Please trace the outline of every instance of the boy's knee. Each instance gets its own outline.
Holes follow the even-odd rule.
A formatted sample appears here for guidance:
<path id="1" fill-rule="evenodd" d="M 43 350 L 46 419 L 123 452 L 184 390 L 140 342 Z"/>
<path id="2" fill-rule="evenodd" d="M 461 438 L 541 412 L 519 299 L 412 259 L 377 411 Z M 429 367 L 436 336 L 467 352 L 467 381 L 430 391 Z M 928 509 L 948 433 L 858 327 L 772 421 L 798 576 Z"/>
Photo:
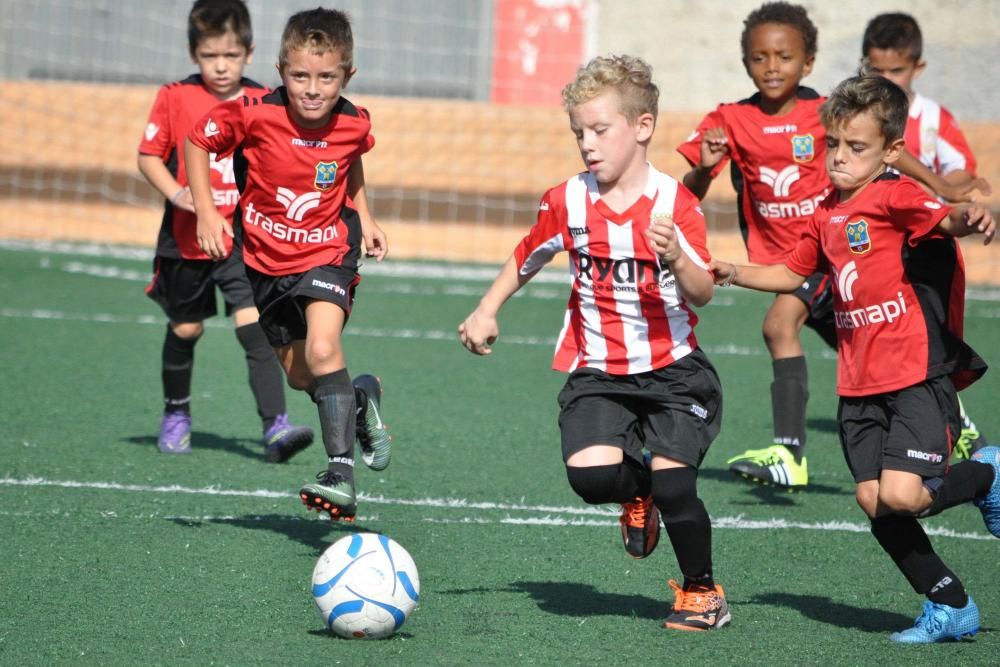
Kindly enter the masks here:
<path id="1" fill-rule="evenodd" d="M 871 487 L 864 485 L 859 485 L 856 490 L 855 498 L 857 503 L 869 518 L 874 518 L 877 512 L 878 498 L 878 491 L 877 487 Z"/>
<path id="2" fill-rule="evenodd" d="M 199 338 L 204 333 L 204 325 L 200 322 L 186 322 L 182 323 L 171 323 L 171 331 L 179 338 L 187 340 L 191 340 Z"/>
<path id="3" fill-rule="evenodd" d="M 287 383 L 290 388 L 300 391 L 306 391 L 312 389 L 313 379 L 312 375 L 305 370 L 290 370 L 287 374 Z"/>
<path id="4" fill-rule="evenodd" d="M 584 502 L 591 504 L 602 504 L 614 502 L 619 465 L 604 465 L 600 466 L 577 467 L 567 466 L 566 471 L 568 480 L 571 487 Z"/>
<path id="5" fill-rule="evenodd" d="M 915 493 L 908 489 L 903 489 L 887 488 L 883 484 L 879 490 L 877 503 L 894 514 L 915 515 L 925 509 L 923 499 L 919 493 Z"/>
<path id="6" fill-rule="evenodd" d="M 703 506 L 697 494 L 697 470 L 690 467 L 682 467 L 653 471 L 651 489 L 654 503 L 660 511 L 665 524 L 694 520 L 703 510 Z"/>

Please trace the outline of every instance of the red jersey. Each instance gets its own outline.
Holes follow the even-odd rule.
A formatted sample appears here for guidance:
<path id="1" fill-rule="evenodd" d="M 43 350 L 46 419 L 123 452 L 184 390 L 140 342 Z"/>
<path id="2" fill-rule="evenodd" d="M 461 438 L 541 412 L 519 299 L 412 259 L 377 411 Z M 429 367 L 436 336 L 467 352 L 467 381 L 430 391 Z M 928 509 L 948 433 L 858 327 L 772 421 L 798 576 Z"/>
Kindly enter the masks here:
<path id="1" fill-rule="evenodd" d="M 949 111 L 932 100 L 917 94 L 911 102 L 904 135 L 905 148 L 936 174 L 944 175 L 952 171 L 965 170 L 974 175 L 976 168 L 976 160 L 953 116 Z"/>
<path id="2" fill-rule="evenodd" d="M 820 121 L 818 108 L 826 100 L 811 89 L 800 86 L 795 107 L 783 116 L 768 115 L 760 109 L 760 93 L 737 103 L 722 104 L 702 120 L 698 127 L 677 150 L 694 166 L 700 162 L 700 148 L 703 132 L 713 128 L 723 128 L 728 139 L 729 153 L 710 172 L 716 178 L 730 158 L 739 172 L 732 175 L 738 193 L 740 225 L 745 237 L 750 262 L 764 264 L 780 263 L 794 246 L 817 206 L 832 190 L 825 168 L 826 132 Z"/>
<path id="3" fill-rule="evenodd" d="M 188 181 L 183 154 L 183 144 L 192 126 L 220 101 L 206 88 L 200 75 L 196 74 L 181 81 L 170 83 L 161 87 L 154 102 L 138 149 L 140 154 L 157 156 L 161 159 L 181 186 L 188 186 Z M 194 213 L 174 207 L 168 199 L 165 205 L 157 246 L 157 256 L 190 259 L 210 259 L 198 246 L 196 236 L 196 217 Z M 213 199 L 217 208 L 222 215 L 231 220 L 239 197 L 234 174 L 232 157 L 218 158 L 214 153 L 211 157 L 211 175 Z M 257 98 L 268 92 L 266 88 L 251 80 L 244 78 L 241 82 L 245 96 Z M 231 240 L 227 235 L 224 239 L 227 255 L 231 250 Z"/>
<path id="4" fill-rule="evenodd" d="M 964 312 L 964 269 L 955 239 L 934 229 L 951 211 L 911 180 L 889 173 L 875 180 L 849 201 L 842 204 L 836 192 L 822 202 L 805 235 L 784 262 L 788 268 L 801 276 L 829 268 L 833 273 L 834 315 L 838 338 L 838 393 L 842 396 L 865 396 L 899 390 L 942 375 L 950 375 L 959 390 L 985 373 L 986 365 L 961 338 Z"/>
<path id="5" fill-rule="evenodd" d="M 623 213 L 615 213 L 601 200 L 596 180 L 586 171 L 547 191 L 540 201 L 537 222 L 513 252 L 520 275 L 528 275 L 538 270 L 559 251 L 569 251 L 572 287 L 553 363 L 554 369 L 569 372 L 581 367 L 596 368 L 615 375 L 635 374 L 661 368 L 689 354 L 698 344 L 693 330 L 698 318 L 685 301 L 669 268 L 660 264 L 645 235 L 654 214 L 672 215 L 682 249 L 690 261 L 707 270 L 710 256 L 707 248 L 705 222 L 696 197 L 675 180 L 650 166 L 645 193 Z"/>
<path id="6" fill-rule="evenodd" d="M 286 275 L 304 272 L 316 266 L 339 265 L 355 269 L 361 241 L 361 229 L 350 228 L 341 218 L 341 211 L 347 202 L 347 174 L 354 161 L 374 146 L 368 112 L 341 97 L 333 109 L 330 121 L 321 128 L 310 129 L 299 127 L 289 118 L 286 90 L 282 87 L 258 100 L 246 97 L 221 104 L 204 116 L 189 133 L 191 141 L 205 150 L 225 156 L 239 148 L 237 179 L 241 184 L 240 205 L 244 260 L 247 266 L 267 275 Z"/>

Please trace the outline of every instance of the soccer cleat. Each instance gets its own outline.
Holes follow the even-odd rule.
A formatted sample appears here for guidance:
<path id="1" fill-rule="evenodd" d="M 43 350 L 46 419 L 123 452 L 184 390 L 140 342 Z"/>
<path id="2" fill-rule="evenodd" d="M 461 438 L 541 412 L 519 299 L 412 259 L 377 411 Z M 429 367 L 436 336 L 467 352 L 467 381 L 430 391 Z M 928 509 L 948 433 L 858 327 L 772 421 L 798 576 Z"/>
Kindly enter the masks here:
<path id="1" fill-rule="evenodd" d="M 899 643 L 920 644 L 933 643 L 949 640 L 960 640 L 964 637 L 972 637 L 980 629 L 980 617 L 978 608 L 970 595 L 966 606 L 962 608 L 951 607 L 928 600 L 924 602 L 922 613 L 917 619 L 913 627 L 890 635 L 891 640 Z"/>
<path id="2" fill-rule="evenodd" d="M 290 424 L 286 412 L 277 416 L 273 424 L 265 433 L 263 437 L 263 444 L 265 448 L 265 460 L 272 463 L 285 462 L 297 453 L 310 445 L 314 438 L 314 433 L 311 428 L 295 426 Z"/>
<path id="3" fill-rule="evenodd" d="M 632 502 L 623 504 L 620 518 L 621 530 L 625 551 L 634 558 L 641 559 L 650 555 L 656 547 L 659 539 L 660 531 L 660 513 L 651 496 L 644 498 L 637 498 Z"/>
<path id="4" fill-rule="evenodd" d="M 1000 447 L 992 445 L 978 450 L 972 454 L 971 461 L 992 466 L 994 473 L 994 479 L 989 491 L 983 496 L 972 501 L 980 510 L 987 528 L 993 536 L 1000 537 Z"/>
<path id="5" fill-rule="evenodd" d="M 321 471 L 317 476 L 317 482 L 306 484 L 299 490 L 299 495 L 304 505 L 310 510 L 315 509 L 318 513 L 327 512 L 331 519 L 354 522 L 356 513 L 356 498 L 353 483 L 340 474 L 329 471 Z"/>
<path id="6" fill-rule="evenodd" d="M 724 592 L 720 585 L 716 585 L 712 588 L 698 585 L 693 585 L 686 589 L 677 584 L 673 579 L 667 583 L 674 591 L 675 599 L 672 613 L 662 625 L 666 628 L 688 631 L 705 631 L 723 627 L 731 621 L 731 616 Z"/>
<path id="7" fill-rule="evenodd" d="M 790 491 L 799 490 L 808 485 L 807 459 L 803 457 L 800 463 L 796 462 L 793 453 L 784 445 L 774 445 L 763 449 L 750 450 L 729 459 L 730 471 L 744 478 L 758 483 L 786 488 Z"/>
<path id="8" fill-rule="evenodd" d="M 191 426 L 191 418 L 189 413 L 181 411 L 164 412 L 161 423 L 158 441 L 158 447 L 161 452 L 171 454 L 187 454 L 191 452 L 190 440 Z"/>
<path id="9" fill-rule="evenodd" d="M 371 470 L 382 471 L 389 465 L 391 456 L 391 437 L 388 432 L 387 425 L 382 422 L 380 407 L 382 392 L 380 379 L 372 375 L 364 374 L 355 378 L 352 382 L 355 389 L 358 407 L 356 427 L 356 435 L 362 451 L 362 459 Z"/>
<path id="10" fill-rule="evenodd" d="M 986 440 L 979 431 L 975 424 L 969 417 L 966 412 L 961 399 L 959 399 L 959 403 L 961 422 L 961 430 L 960 435 L 954 446 L 954 456 L 960 459 L 969 459 L 973 453 L 988 445 Z"/>

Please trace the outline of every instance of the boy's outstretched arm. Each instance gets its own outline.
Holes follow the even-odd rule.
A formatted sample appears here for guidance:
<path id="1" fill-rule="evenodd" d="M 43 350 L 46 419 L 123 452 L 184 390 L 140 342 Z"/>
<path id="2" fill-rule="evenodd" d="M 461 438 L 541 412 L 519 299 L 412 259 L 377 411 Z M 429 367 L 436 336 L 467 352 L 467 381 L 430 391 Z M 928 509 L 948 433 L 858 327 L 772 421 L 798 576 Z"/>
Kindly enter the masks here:
<path id="1" fill-rule="evenodd" d="M 776 293 L 792 293 L 801 286 L 808 276 L 798 274 L 782 264 L 765 265 L 761 266 L 739 265 L 713 259 L 710 264 L 710 268 L 715 277 L 715 284 L 723 286 L 735 285 L 760 291 Z"/>
<path id="2" fill-rule="evenodd" d="M 375 258 L 377 262 L 381 262 L 388 253 L 388 245 L 387 236 L 371 215 L 366 196 L 364 170 L 362 160 L 360 156 L 350 167 L 347 177 L 347 191 L 353 202 L 360 218 L 366 256 Z"/>
<path id="3" fill-rule="evenodd" d="M 223 233 L 233 236 L 233 228 L 229 221 L 219 213 L 215 206 L 212 193 L 210 169 L 210 157 L 208 152 L 187 139 L 184 148 L 185 164 L 195 211 L 197 215 L 197 239 L 199 247 L 213 259 L 223 259 L 226 255 Z"/>
<path id="4" fill-rule="evenodd" d="M 984 238 L 983 244 L 987 245 L 993 240 L 996 230 L 995 221 L 989 209 L 978 204 L 958 206 L 952 209 L 948 216 L 939 223 L 937 228 L 955 237 L 962 237 L 977 233 L 983 234 Z"/>
<path id="5" fill-rule="evenodd" d="M 703 199 L 706 194 L 713 179 L 711 173 L 713 169 L 729 152 L 728 141 L 725 131 L 721 128 L 712 128 L 703 133 L 700 148 L 700 161 L 682 179 L 683 184 L 699 199 Z"/>
<path id="6" fill-rule="evenodd" d="M 920 182 L 938 196 L 949 202 L 972 202 L 972 192 L 977 189 L 984 195 L 991 195 L 991 187 L 985 179 L 979 178 L 971 178 L 961 183 L 954 183 L 934 173 L 916 157 L 904 150 L 892 165 L 902 173 Z"/>
<path id="7" fill-rule="evenodd" d="M 470 351 L 479 355 L 489 355 L 492 351 L 491 347 L 499 335 L 499 327 L 497 321 L 497 316 L 502 305 L 536 274 L 520 275 L 515 258 L 513 254 L 507 261 L 477 307 L 458 327 L 459 338 L 464 346 Z"/>

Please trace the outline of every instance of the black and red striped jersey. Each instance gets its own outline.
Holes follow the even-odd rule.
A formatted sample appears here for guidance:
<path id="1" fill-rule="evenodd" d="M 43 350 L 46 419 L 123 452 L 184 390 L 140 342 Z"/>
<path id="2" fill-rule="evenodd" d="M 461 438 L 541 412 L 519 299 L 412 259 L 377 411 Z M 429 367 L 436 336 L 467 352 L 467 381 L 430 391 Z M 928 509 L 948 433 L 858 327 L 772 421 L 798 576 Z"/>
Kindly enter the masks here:
<path id="1" fill-rule="evenodd" d="M 677 149 L 692 166 L 700 163 L 700 147 L 704 131 L 722 127 L 728 139 L 729 153 L 712 169 L 711 176 L 716 178 L 731 158 L 738 172 L 734 180 L 740 194 L 740 222 L 746 241 L 750 262 L 765 264 L 780 263 L 794 246 L 818 205 L 832 190 L 825 168 L 826 133 L 819 116 L 819 107 L 826 100 L 810 88 L 800 87 L 794 109 L 783 116 L 768 115 L 760 109 L 760 93 L 739 102 L 721 104 L 701 121 L 697 128 Z"/>
<path id="2" fill-rule="evenodd" d="M 162 160 L 181 186 L 187 186 L 188 182 L 183 155 L 183 145 L 191 129 L 206 113 L 220 102 L 204 84 L 200 74 L 194 74 L 182 80 L 163 85 L 159 90 L 149 115 L 138 150 L 140 154 L 157 156 Z M 198 246 L 196 236 L 196 216 L 191 212 L 175 207 L 167 200 L 157 241 L 157 255 L 170 258 L 209 259 Z M 211 164 L 213 200 L 221 214 L 231 219 L 239 197 L 235 179 L 232 157 L 217 158 L 213 154 Z M 241 82 L 244 96 L 258 98 L 267 93 L 268 89 L 244 77 Z M 225 236 L 227 254 L 231 249 L 232 241 Z"/>
<path id="3" fill-rule="evenodd" d="M 833 272 L 834 316 L 838 339 L 838 393 L 842 396 L 864 396 L 894 391 L 943 375 L 950 375 L 959 390 L 974 381 L 987 369 L 984 362 L 962 339 L 965 282 L 964 267 L 955 239 L 935 228 L 951 211 L 911 180 L 885 173 L 845 203 L 836 192 L 823 201 L 799 243 L 784 262 L 788 268 L 803 277 L 819 270 Z"/>
<path id="4" fill-rule="evenodd" d="M 572 287 L 554 357 L 553 369 L 569 372 L 582 367 L 596 368 L 615 375 L 635 374 L 661 368 L 689 354 L 697 345 L 694 329 L 698 319 L 681 294 L 668 267 L 661 266 L 645 235 L 654 215 L 672 215 L 683 251 L 693 264 L 706 269 L 710 261 L 704 220 L 697 198 L 680 183 L 650 166 L 645 192 L 627 211 L 613 212 L 600 197 L 597 182 L 589 172 L 583 172 L 545 193 L 540 202 L 536 223 L 515 249 L 514 256 L 520 274 L 533 274 L 561 250 L 569 252 Z"/>
<path id="5" fill-rule="evenodd" d="M 350 229 L 341 217 L 341 210 L 347 203 L 347 175 L 352 163 L 374 146 L 368 112 L 342 97 L 334 106 L 330 120 L 324 127 L 309 129 L 295 125 L 287 110 L 288 101 L 285 89 L 281 87 L 259 99 L 246 97 L 221 104 L 200 119 L 189 135 L 192 142 L 210 153 L 226 156 L 239 148 L 244 169 L 237 168 L 237 180 L 242 182 L 240 205 L 244 260 L 247 266 L 269 275 L 285 275 L 304 272 L 316 266 L 340 265 L 355 269 L 360 241 L 360 230 Z"/>

